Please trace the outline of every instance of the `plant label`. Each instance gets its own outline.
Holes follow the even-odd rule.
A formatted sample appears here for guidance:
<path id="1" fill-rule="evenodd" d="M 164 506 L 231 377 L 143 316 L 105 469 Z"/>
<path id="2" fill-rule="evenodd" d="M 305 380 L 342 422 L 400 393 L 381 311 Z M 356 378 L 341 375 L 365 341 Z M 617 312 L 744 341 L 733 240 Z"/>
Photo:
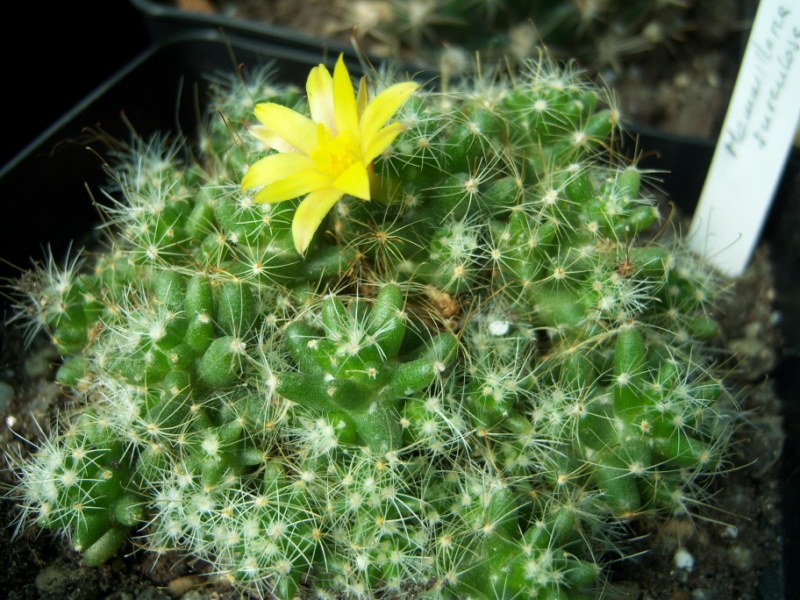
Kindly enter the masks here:
<path id="1" fill-rule="evenodd" d="M 712 162 L 690 230 L 689 243 L 694 250 L 705 256 L 723 272 L 734 277 L 742 274 L 758 241 L 760 233 L 782 173 L 800 118 L 800 4 L 789 0 L 761 0 L 751 31 L 744 56 Z"/>

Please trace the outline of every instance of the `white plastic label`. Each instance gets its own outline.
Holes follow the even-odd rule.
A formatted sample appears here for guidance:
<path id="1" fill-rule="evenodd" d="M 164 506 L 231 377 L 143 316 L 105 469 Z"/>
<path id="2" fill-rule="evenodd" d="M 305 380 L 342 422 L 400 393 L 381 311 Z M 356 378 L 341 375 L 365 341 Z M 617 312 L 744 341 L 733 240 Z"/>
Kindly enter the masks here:
<path id="1" fill-rule="evenodd" d="M 795 0 L 761 0 L 752 28 L 727 113 L 701 197 L 690 228 L 689 245 L 730 276 L 738 276 L 743 272 L 757 243 L 800 119 L 800 3 Z"/>

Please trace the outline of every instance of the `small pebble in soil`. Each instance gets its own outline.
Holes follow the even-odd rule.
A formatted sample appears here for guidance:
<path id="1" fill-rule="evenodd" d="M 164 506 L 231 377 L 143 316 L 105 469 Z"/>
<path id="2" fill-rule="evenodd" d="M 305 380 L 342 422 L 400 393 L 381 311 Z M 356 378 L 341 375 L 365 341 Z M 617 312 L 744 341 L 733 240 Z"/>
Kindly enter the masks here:
<path id="1" fill-rule="evenodd" d="M 691 77 L 688 73 L 684 72 L 679 72 L 673 79 L 673 83 L 676 88 L 681 89 L 685 89 L 689 87 L 692 83 Z"/>
<path id="2" fill-rule="evenodd" d="M 167 584 L 167 593 L 174 598 L 190 598 L 189 594 L 193 591 L 198 591 L 197 588 L 203 587 L 208 580 L 195 575 L 188 575 L 174 578 Z"/>
<path id="3" fill-rule="evenodd" d="M 53 381 L 39 380 L 31 392 L 31 400 L 28 405 L 31 411 L 36 414 L 45 413 L 53 403 L 57 401 L 61 392 L 61 386 Z"/>
<path id="4" fill-rule="evenodd" d="M 738 528 L 732 525 L 728 525 L 721 534 L 721 537 L 731 539 L 736 539 L 738 536 Z"/>
<path id="5" fill-rule="evenodd" d="M 690 573 L 694 568 L 695 560 L 692 554 L 684 548 L 679 548 L 675 553 L 673 559 L 674 564 L 677 569 Z"/>
<path id="6" fill-rule="evenodd" d="M 42 569 L 35 579 L 35 585 L 41 600 L 93 600 L 101 595 L 98 583 L 94 578 L 88 576 L 83 568 L 76 569 L 74 565 L 61 561 L 56 561 Z"/>
<path id="7" fill-rule="evenodd" d="M 731 564 L 741 571 L 749 571 L 753 566 L 753 553 L 749 548 L 739 545 L 734 545 L 728 550 Z"/>
<path id="8" fill-rule="evenodd" d="M 42 347 L 38 352 L 34 352 L 25 361 L 24 366 L 27 376 L 32 378 L 39 377 L 46 377 L 51 370 L 54 363 L 59 357 L 55 349 L 48 345 Z"/>

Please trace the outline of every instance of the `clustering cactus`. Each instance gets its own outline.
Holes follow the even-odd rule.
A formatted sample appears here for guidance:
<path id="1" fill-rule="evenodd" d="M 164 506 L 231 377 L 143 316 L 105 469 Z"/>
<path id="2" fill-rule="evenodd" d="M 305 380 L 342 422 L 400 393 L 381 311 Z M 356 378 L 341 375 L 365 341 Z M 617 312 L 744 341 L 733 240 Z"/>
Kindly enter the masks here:
<path id="1" fill-rule="evenodd" d="M 679 514 L 691 511 L 699 481 L 721 469 L 732 426 L 727 393 L 712 370 L 704 340 L 716 332 L 711 310 L 719 285 L 714 275 L 672 239 L 660 242 L 647 234 L 660 219 L 653 201 L 642 192 L 637 166 L 619 164 L 611 152 L 619 114 L 578 72 L 541 61 L 510 82 L 471 81 L 444 93 L 416 90 L 396 115 L 404 130 L 370 167 L 371 202 L 345 196 L 334 207 L 301 257 L 292 238 L 297 202 L 253 203 L 259 189 L 242 191 L 241 177 L 265 152 L 260 142 L 245 134 L 256 102 L 268 101 L 306 112 L 299 90 L 271 82 L 268 72 L 219 85 L 192 159 L 181 145 L 138 141 L 115 167 L 105 250 L 82 255 L 61 270 L 49 263 L 20 280 L 19 318 L 49 334 L 64 359 L 56 377 L 75 397 L 75 407 L 33 456 L 18 462 L 24 519 L 66 532 L 89 566 L 107 561 L 130 536 L 153 553 L 178 550 L 210 561 L 214 573 L 256 593 L 280 597 L 536 598 L 574 600 L 594 596 L 605 552 L 612 550 L 619 523 L 642 514 Z"/>

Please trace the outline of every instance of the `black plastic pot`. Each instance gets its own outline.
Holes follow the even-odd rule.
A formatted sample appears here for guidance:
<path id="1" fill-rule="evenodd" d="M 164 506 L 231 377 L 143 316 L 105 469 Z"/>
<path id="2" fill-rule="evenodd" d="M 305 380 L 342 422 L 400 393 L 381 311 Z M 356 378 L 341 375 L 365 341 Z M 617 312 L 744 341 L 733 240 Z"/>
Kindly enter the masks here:
<path id="1" fill-rule="evenodd" d="M 177 35 L 190 35 L 205 31 L 215 31 L 238 38 L 274 44 L 301 51 L 317 51 L 321 44 L 332 54 L 344 53 L 346 57 L 356 59 L 359 53 L 351 46 L 334 40 L 315 37 L 302 30 L 237 16 L 229 16 L 220 12 L 201 12 L 179 7 L 178 0 L 129 0 L 132 6 L 139 11 L 154 42 L 158 44 L 167 42 Z M 749 24 L 754 17 L 759 0 L 732 0 L 743 24 L 738 39 L 734 38 L 726 49 L 736 53 L 739 60 L 743 54 L 749 34 Z M 713 140 L 691 139 L 687 137 L 678 142 L 687 141 L 705 155 L 704 145 L 713 149 Z M 414 63 L 402 63 L 408 66 L 410 71 L 416 71 L 419 67 L 411 68 Z M 437 76 L 439 74 L 426 71 L 427 75 Z M 660 137 L 658 130 L 652 130 L 656 137 Z M 269 0 L 261 0 L 268 6 Z M 718 118 L 721 126 L 722 114 Z"/>
<path id="2" fill-rule="evenodd" d="M 0 149 L 0 166 L 20 152 L 35 134 L 45 129 L 100 84 L 143 51 L 150 43 L 142 14 L 127 2 L 78 3 L 50 2 L 45 11 L 38 3 L 18 3 L 14 5 L 14 15 L 7 15 L 7 24 L 23 35 L 5 35 L 0 38 L 0 53 L 3 57 L 3 67 L 5 120 L 25 126 L 5 127 Z M 110 25 L 123 22 L 124 27 Z M 56 85 L 52 74 L 58 74 Z"/>
<path id="3" fill-rule="evenodd" d="M 71 240 L 80 240 L 98 219 L 91 197 L 98 197 L 105 180 L 103 158 L 107 139 L 128 140 L 132 129 L 144 138 L 158 132 L 184 133 L 191 141 L 208 83 L 207 76 L 219 71 L 230 73 L 240 65 L 254 66 L 273 61 L 277 78 L 303 85 L 309 67 L 324 58 L 321 48 L 275 46 L 207 31 L 191 37 L 178 39 L 144 53 L 69 112 L 0 172 L 0 199 L 4 216 L 0 221 L 0 257 L 20 267 L 28 267 L 31 259 L 43 256 L 42 247 L 48 243 L 57 257 L 63 255 Z M 780 600 L 795 597 L 790 591 L 798 589 L 798 571 L 793 567 L 800 551 L 800 518 L 796 509 L 800 504 L 800 393 L 800 288 L 797 281 L 797 267 L 800 263 L 800 157 L 795 153 L 788 168 L 764 236 L 773 246 L 785 349 L 773 376 L 783 400 L 787 435 L 783 468 L 785 541 L 784 570 L 777 567 L 763 576 L 762 598 Z M 674 173 L 664 175 L 662 187 L 686 210 L 690 210 L 698 197 L 713 150 L 711 144 L 665 136 L 653 131 L 632 131 L 639 136 L 638 148 L 648 150 L 647 166 Z M 19 270 L 0 262 L 1 277 L 17 275 Z M 630 140 L 625 146 L 632 153 L 635 144 Z"/>
<path id="4" fill-rule="evenodd" d="M 130 0 L 131 4 L 143 15 L 147 27 L 154 41 L 160 43 L 170 40 L 177 35 L 190 35 L 205 31 L 216 31 L 242 39 L 247 39 L 274 44 L 304 52 L 309 51 L 318 51 L 323 40 L 296 30 L 292 30 L 282 27 L 235 17 L 230 17 L 216 13 L 212 14 L 187 10 L 177 7 L 175 3 L 168 0 Z M 342 53 L 352 58 L 357 55 L 351 47 L 329 40 L 324 40 L 325 47 L 333 56 Z"/>

